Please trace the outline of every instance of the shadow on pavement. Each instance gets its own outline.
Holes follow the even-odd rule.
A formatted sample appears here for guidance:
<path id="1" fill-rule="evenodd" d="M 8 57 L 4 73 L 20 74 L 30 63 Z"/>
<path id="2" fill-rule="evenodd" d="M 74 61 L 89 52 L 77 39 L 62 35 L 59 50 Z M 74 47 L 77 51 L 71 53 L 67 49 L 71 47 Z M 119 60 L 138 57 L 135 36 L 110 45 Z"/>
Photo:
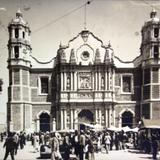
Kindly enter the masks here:
<path id="1" fill-rule="evenodd" d="M 138 150 L 128 150 L 128 152 L 136 154 L 144 154 L 144 153 Z"/>
<path id="2" fill-rule="evenodd" d="M 152 157 L 139 157 L 141 158 L 145 159 L 143 158 L 148 159 L 152 159 Z"/>

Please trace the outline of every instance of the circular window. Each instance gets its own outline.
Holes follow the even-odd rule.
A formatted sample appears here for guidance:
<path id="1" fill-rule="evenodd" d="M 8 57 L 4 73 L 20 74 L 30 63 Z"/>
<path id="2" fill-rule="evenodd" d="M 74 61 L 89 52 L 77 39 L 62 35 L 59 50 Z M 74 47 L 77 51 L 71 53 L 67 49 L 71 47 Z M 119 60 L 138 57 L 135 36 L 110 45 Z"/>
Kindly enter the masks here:
<path id="1" fill-rule="evenodd" d="M 84 51 L 81 56 L 82 59 L 84 60 L 88 60 L 89 58 L 89 52 L 88 51 Z"/>

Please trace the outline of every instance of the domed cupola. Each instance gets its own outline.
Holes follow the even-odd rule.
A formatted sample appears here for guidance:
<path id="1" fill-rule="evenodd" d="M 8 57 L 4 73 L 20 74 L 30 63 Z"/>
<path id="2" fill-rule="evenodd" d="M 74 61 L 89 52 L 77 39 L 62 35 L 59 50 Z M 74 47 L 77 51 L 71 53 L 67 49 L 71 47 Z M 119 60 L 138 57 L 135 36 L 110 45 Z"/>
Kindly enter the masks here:
<path id="1" fill-rule="evenodd" d="M 98 48 L 97 47 L 95 54 L 95 64 L 97 64 L 101 63 L 100 52 Z"/>
<path id="2" fill-rule="evenodd" d="M 142 32 L 142 37 L 141 50 L 143 65 L 148 64 L 147 60 L 150 64 L 153 63 L 160 63 L 159 61 L 160 55 L 159 51 L 160 45 L 160 40 L 159 42 L 160 36 L 160 21 L 158 17 L 157 16 L 157 12 L 153 9 L 150 14 L 150 20 L 146 22 L 142 28 L 141 34 Z"/>
<path id="3" fill-rule="evenodd" d="M 76 64 L 75 51 L 74 49 L 71 49 L 70 58 L 70 64 Z"/>
<path id="4" fill-rule="evenodd" d="M 152 21 L 159 21 L 159 18 L 157 17 L 157 13 L 155 9 L 153 9 L 150 14 L 150 17 Z"/>

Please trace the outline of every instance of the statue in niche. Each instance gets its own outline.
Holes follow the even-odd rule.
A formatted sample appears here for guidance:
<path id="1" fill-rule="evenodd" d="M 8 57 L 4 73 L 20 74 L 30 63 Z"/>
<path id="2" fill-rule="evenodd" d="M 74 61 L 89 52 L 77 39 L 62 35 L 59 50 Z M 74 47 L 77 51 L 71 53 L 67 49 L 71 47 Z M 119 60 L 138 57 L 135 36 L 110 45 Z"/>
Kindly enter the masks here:
<path id="1" fill-rule="evenodd" d="M 70 89 L 70 77 L 67 77 L 67 89 Z"/>
<path id="2" fill-rule="evenodd" d="M 102 77 L 101 80 L 101 89 L 104 89 L 104 77 Z"/>

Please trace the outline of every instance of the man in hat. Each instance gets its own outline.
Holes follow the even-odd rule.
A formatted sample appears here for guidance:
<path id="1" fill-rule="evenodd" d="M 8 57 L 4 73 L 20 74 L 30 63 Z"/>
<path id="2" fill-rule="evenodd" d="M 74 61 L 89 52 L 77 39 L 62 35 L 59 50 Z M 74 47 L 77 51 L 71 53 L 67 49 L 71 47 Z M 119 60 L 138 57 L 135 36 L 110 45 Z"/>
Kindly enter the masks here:
<path id="1" fill-rule="evenodd" d="M 13 160 L 14 160 L 14 151 L 16 147 L 16 144 L 13 137 L 13 133 L 9 132 L 8 135 L 8 137 L 7 137 L 5 142 L 3 146 L 3 148 L 6 147 L 6 150 L 5 155 L 3 160 L 6 160 L 10 152 L 11 158 Z"/>

